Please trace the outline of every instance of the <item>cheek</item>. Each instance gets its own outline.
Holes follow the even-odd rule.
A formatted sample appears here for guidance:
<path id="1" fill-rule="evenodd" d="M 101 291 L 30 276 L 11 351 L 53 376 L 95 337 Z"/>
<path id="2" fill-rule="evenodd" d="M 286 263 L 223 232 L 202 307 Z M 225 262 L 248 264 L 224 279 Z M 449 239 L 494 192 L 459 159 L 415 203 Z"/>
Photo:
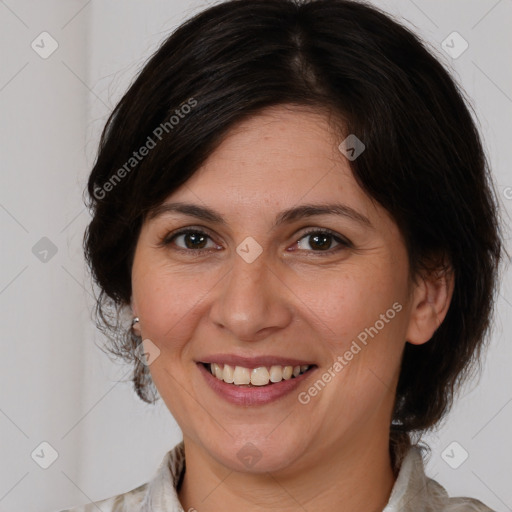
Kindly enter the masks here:
<path id="1" fill-rule="evenodd" d="M 309 316 L 317 325 L 328 355 L 319 378 L 324 374 L 331 381 L 319 395 L 323 397 L 314 405 L 333 422 L 332 429 L 337 428 L 351 417 L 355 428 L 363 428 L 366 420 L 376 411 L 380 411 L 383 403 L 391 404 L 394 398 L 394 385 L 399 372 L 404 342 L 406 319 L 405 295 L 407 283 L 402 270 L 398 274 L 390 263 L 382 266 L 351 268 L 331 279 L 320 280 L 314 289 L 310 288 L 305 300 L 310 310 Z M 317 390 L 310 388 L 304 392 L 316 394 Z"/>
<path id="2" fill-rule="evenodd" d="M 201 307 L 201 302 L 207 295 L 213 284 L 209 284 L 209 279 L 204 274 L 200 276 L 190 272 L 178 272 L 159 262 L 152 262 L 142 257 L 134 260 L 132 275 L 133 298 L 137 308 L 137 313 L 141 320 L 141 327 L 143 336 L 152 340 L 158 345 L 169 345 L 169 340 L 173 341 L 172 346 L 177 345 L 180 339 L 186 337 L 186 333 L 190 330 L 191 324 Z"/>
<path id="3" fill-rule="evenodd" d="M 391 381 L 399 366 L 407 323 L 406 305 L 407 295 L 407 266 L 401 261 L 392 262 L 392 258 L 382 258 L 378 264 L 364 265 L 360 264 L 346 265 L 344 269 L 316 281 L 314 286 L 303 286 L 298 293 L 308 308 L 302 307 L 303 313 L 310 318 L 310 322 L 317 326 L 330 360 L 335 361 L 339 356 L 343 357 L 347 365 L 343 372 L 352 378 L 358 379 L 367 375 L 367 369 L 371 369 L 374 373 L 387 382 Z"/>
<path id="4" fill-rule="evenodd" d="M 354 334 L 355 330 L 371 326 L 397 302 L 403 305 L 406 287 L 405 280 L 388 269 L 376 268 L 372 271 L 361 266 L 361 268 L 347 268 L 343 271 L 316 281 L 315 286 L 306 286 L 298 294 L 311 311 L 328 327 L 332 335 L 344 339 L 347 334 Z"/>

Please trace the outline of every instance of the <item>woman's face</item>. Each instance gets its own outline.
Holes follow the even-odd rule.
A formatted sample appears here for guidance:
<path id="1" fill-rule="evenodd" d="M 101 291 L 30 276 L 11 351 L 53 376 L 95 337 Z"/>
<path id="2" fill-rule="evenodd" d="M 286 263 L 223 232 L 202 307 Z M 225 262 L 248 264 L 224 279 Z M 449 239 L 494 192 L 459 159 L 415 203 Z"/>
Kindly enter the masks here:
<path id="1" fill-rule="evenodd" d="M 185 442 L 193 444 L 209 458 L 229 468 L 254 472 L 300 470 L 319 460 L 387 440 L 402 351 L 406 339 L 421 342 L 414 316 L 415 289 L 409 280 L 408 258 L 401 234 L 390 216 L 358 187 L 346 159 L 338 149 L 340 143 L 323 115 L 280 107 L 273 107 L 235 127 L 194 176 L 165 200 L 168 207 L 143 225 L 137 245 L 132 272 L 132 308 L 139 319 L 146 350 L 153 353 L 150 369 L 156 388 L 183 431 Z M 211 362 L 219 364 L 221 380 L 207 372 Z M 290 377 L 290 367 L 310 368 L 298 377 Z M 252 386 L 230 383 L 234 377 L 238 384 L 252 379 Z M 180 211 L 170 205 L 183 205 Z"/>

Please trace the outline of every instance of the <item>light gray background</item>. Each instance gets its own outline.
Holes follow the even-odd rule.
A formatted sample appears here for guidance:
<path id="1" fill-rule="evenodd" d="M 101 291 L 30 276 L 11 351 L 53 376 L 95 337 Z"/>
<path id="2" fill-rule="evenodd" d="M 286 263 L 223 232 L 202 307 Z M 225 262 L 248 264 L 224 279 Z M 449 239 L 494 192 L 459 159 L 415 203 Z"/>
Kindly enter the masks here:
<path id="1" fill-rule="evenodd" d="M 89 216 L 81 200 L 86 178 L 94 160 L 99 134 L 107 116 L 148 56 L 171 30 L 195 12 L 213 2 L 157 1 L 0 0 L 0 160 L 2 181 L 0 204 L 2 235 L 0 290 L 2 341 L 0 404 L 0 512 L 48 512 L 125 492 L 150 479 L 164 455 L 182 436 L 165 405 L 147 406 L 137 399 L 128 380 L 130 368 L 114 364 L 94 345 L 103 342 L 91 321 L 92 295 L 80 244 Z M 428 41 L 467 91 L 477 113 L 496 178 L 498 194 L 503 205 L 506 225 L 512 205 L 511 134 L 512 92 L 511 43 L 512 0 L 392 0 L 373 3 L 398 16 Z M 509 270 L 503 277 L 493 336 L 480 380 L 465 388 L 462 397 L 437 434 L 425 438 L 433 450 L 428 464 L 428 474 L 446 486 L 450 494 L 475 496 L 499 512 L 512 511 L 512 441 L 509 434 L 512 417 L 512 321 L 512 296 Z M 30 46 L 43 30 L 49 32 L 60 46 L 48 59 L 42 59 Z M 457 59 L 450 58 L 440 44 L 455 30 L 469 43 L 469 48 Z M 470 456 L 458 469 L 452 469 L 442 458 L 443 451 L 455 440 Z M 46 440 L 58 453 L 58 459 L 45 471 L 30 456 Z M 42 263 L 31 250 L 42 237 L 49 237 L 58 253 Z M 451 458 L 461 457 L 461 448 L 456 447 Z"/>

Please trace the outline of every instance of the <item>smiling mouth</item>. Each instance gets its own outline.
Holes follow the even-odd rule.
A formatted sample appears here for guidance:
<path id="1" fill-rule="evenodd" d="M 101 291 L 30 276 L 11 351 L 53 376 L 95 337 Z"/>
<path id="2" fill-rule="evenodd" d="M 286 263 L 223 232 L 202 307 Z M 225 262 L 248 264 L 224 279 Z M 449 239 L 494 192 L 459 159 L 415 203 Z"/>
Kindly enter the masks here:
<path id="1" fill-rule="evenodd" d="M 300 365 L 295 366 L 289 365 L 273 365 L 269 367 L 263 366 L 252 369 L 240 366 L 232 366 L 227 364 L 209 363 L 202 363 L 206 370 L 218 379 L 226 383 L 244 387 L 263 386 L 274 384 L 286 380 L 296 378 L 312 369 L 315 365 Z"/>

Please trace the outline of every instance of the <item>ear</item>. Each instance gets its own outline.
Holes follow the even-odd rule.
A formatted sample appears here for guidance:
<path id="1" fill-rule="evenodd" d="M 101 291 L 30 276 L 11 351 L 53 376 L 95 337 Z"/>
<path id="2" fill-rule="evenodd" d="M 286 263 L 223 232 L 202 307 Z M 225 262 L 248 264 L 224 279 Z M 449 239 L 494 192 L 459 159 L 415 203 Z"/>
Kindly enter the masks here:
<path id="1" fill-rule="evenodd" d="M 453 294 L 454 286 L 454 272 L 450 267 L 439 271 L 431 272 L 426 276 L 419 278 L 414 285 L 412 307 L 406 338 L 409 343 L 417 345 L 423 344 L 430 340 L 445 318 L 448 311 Z"/>

